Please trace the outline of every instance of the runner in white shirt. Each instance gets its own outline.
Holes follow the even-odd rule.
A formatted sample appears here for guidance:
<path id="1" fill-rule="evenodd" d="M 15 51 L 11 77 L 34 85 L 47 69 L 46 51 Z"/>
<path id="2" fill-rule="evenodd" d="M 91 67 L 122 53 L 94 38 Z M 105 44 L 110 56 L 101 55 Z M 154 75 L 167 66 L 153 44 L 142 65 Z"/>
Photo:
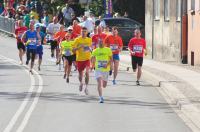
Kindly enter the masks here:
<path id="1" fill-rule="evenodd" d="M 58 21 L 57 17 L 54 17 L 53 20 L 54 21 L 47 26 L 47 34 L 49 34 L 49 38 L 48 38 L 50 42 L 51 48 L 51 57 L 54 57 L 55 48 L 56 50 L 58 47 L 57 40 L 56 42 L 53 38 L 55 33 L 59 31 L 60 30 L 60 26 L 61 26 L 58 22 Z M 57 49 L 56 52 L 58 52 Z"/>

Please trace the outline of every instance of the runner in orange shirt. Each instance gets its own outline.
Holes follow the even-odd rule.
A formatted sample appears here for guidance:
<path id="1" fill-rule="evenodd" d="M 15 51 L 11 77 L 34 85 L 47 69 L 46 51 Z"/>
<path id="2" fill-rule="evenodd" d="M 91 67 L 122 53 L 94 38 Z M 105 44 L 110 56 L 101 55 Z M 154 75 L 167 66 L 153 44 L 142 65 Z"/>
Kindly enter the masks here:
<path id="1" fill-rule="evenodd" d="M 111 48 L 113 55 L 114 72 L 113 79 L 113 85 L 117 84 L 116 83 L 116 79 L 118 72 L 119 63 L 120 59 L 119 54 L 122 50 L 123 46 L 123 42 L 121 37 L 118 35 L 118 31 L 117 27 L 113 27 L 112 30 L 112 34 L 108 36 L 105 38 L 105 42 L 106 46 Z M 112 72 L 111 70 L 111 72 L 110 75 Z"/>
<path id="2" fill-rule="evenodd" d="M 60 31 L 56 32 L 54 36 L 54 40 L 57 41 L 58 46 L 57 44 L 58 47 L 55 49 L 57 50 L 56 55 L 56 60 L 57 58 L 56 63 L 57 65 L 60 64 L 61 57 L 60 54 L 60 44 L 63 40 L 65 38 L 66 32 L 64 31 L 64 27 L 62 24 L 60 27 Z"/>

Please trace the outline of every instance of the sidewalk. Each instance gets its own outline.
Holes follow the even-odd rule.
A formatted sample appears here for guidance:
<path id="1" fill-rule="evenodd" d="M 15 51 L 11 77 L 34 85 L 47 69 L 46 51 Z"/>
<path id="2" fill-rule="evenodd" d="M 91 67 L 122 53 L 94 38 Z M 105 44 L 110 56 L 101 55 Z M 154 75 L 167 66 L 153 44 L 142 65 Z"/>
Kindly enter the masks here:
<path id="1" fill-rule="evenodd" d="M 169 104 L 177 105 L 179 109 L 174 109 L 177 113 L 193 131 L 198 132 L 200 132 L 200 74 L 199 70 L 191 70 L 192 68 L 188 66 L 184 66 L 159 62 L 152 60 L 148 59 L 144 59 L 143 70 L 142 80 L 148 81 L 149 82 L 158 87 L 159 92 L 161 93 Z M 123 52 L 121 56 L 121 66 L 127 68 L 125 67 L 129 67 L 130 72 L 132 72 L 131 63 L 131 59 L 128 53 L 127 52 Z"/>

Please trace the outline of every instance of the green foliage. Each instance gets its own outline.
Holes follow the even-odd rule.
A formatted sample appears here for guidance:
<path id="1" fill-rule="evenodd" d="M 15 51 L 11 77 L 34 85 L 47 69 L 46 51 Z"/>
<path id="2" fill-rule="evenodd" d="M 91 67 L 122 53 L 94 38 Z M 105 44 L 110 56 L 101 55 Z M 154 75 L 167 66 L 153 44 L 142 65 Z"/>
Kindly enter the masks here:
<path id="1" fill-rule="evenodd" d="M 89 7 L 91 12 L 96 16 L 103 15 L 105 11 L 104 6 L 104 2 L 103 4 L 104 0 L 92 0 L 92 2 Z"/>

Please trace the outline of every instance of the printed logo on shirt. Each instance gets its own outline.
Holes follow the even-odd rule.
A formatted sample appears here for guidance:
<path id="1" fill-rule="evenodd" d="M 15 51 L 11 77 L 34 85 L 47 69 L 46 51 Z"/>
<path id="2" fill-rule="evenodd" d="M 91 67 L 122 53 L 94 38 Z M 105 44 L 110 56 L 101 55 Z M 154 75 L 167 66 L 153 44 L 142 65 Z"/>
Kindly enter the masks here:
<path id="1" fill-rule="evenodd" d="M 133 51 L 137 53 L 142 53 L 143 49 L 143 46 L 141 45 L 134 45 L 133 47 Z"/>

